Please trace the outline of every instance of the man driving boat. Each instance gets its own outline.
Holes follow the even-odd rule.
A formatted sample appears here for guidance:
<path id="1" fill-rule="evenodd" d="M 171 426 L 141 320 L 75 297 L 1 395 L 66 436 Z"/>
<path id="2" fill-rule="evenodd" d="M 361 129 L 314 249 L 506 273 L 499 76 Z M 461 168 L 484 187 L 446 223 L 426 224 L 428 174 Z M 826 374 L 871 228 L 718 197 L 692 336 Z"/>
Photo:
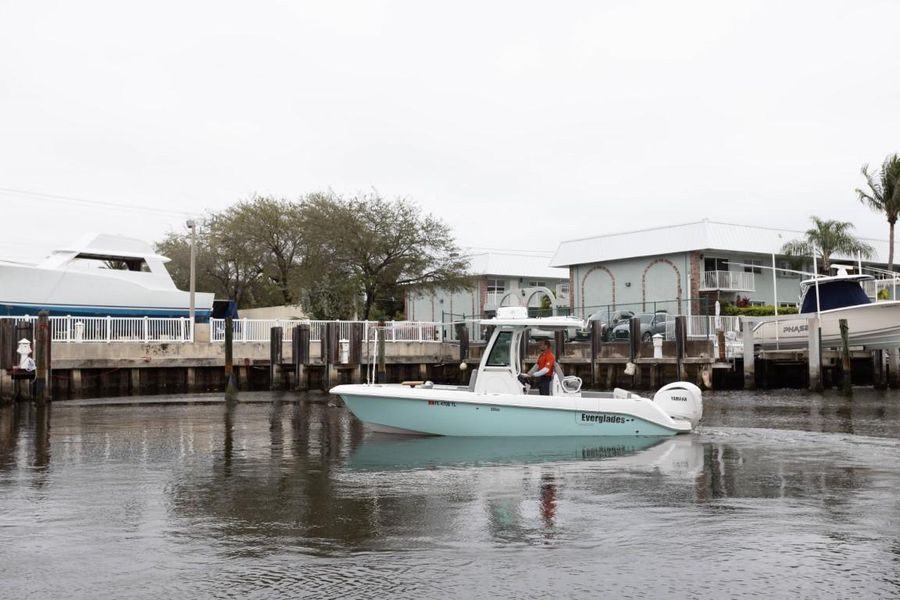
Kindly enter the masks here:
<path id="1" fill-rule="evenodd" d="M 543 340 L 540 345 L 542 351 L 538 357 L 536 364 L 526 374 L 534 379 L 541 395 L 545 395 L 549 396 L 555 367 L 555 358 L 552 351 L 552 343 L 548 340 Z"/>

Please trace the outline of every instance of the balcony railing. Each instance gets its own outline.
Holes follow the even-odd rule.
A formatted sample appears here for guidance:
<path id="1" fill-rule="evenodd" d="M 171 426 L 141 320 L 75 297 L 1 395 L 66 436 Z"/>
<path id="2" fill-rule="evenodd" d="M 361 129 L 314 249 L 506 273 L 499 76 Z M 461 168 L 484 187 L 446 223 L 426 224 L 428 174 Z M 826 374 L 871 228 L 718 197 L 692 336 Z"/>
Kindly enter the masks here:
<path id="1" fill-rule="evenodd" d="M 742 291 L 755 291 L 755 277 L 753 273 L 734 271 L 704 271 L 702 275 L 700 290 Z"/>

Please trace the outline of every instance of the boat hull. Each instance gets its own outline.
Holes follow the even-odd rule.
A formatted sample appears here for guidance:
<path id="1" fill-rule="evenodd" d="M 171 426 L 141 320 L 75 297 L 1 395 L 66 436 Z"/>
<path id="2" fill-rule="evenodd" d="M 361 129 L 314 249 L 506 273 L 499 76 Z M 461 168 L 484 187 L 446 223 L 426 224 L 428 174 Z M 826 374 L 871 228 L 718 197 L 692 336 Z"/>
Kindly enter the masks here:
<path id="1" fill-rule="evenodd" d="M 468 392 L 417 392 L 398 386 L 343 385 L 333 389 L 332 393 L 339 394 L 351 412 L 371 429 L 383 432 L 474 437 L 514 436 L 667 436 L 690 431 L 690 425 L 674 421 L 646 399 L 630 399 L 566 398 L 526 396 L 511 400 L 500 395 L 475 394 Z"/>
<path id="2" fill-rule="evenodd" d="M 0 263 L 0 315 L 7 316 L 35 315 L 44 309 L 54 316 L 111 316 L 188 317 L 190 313 L 190 293 L 176 289 L 169 279 L 150 274 L 111 270 L 92 273 L 41 268 Z M 213 302 L 213 293 L 195 293 L 195 316 L 202 321 L 209 317 Z"/>
<path id="3" fill-rule="evenodd" d="M 838 347 L 841 343 L 839 320 L 846 319 L 848 324 L 849 342 L 851 346 L 862 346 L 873 349 L 900 348 L 900 301 L 887 301 L 823 311 L 819 314 L 823 347 Z M 816 315 L 808 313 L 793 317 L 759 323 L 754 331 L 754 343 L 766 348 L 805 348 L 808 343 L 808 319 Z"/>

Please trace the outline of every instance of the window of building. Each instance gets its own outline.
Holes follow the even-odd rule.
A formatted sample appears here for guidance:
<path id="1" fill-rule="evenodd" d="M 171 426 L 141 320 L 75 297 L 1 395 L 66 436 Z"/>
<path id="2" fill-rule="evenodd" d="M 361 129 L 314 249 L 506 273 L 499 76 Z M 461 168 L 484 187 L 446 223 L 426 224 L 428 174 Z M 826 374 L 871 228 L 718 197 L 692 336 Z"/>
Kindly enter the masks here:
<path id="1" fill-rule="evenodd" d="M 762 273 L 762 259 L 749 259 L 744 261 L 745 265 L 744 268 L 744 272 L 758 274 Z"/>
<path id="2" fill-rule="evenodd" d="M 561 283 L 560 285 L 559 283 L 557 290 L 559 295 L 568 295 L 569 293 L 569 284 L 567 283 Z"/>
<path id="3" fill-rule="evenodd" d="M 487 289 L 488 293 L 503 293 L 505 290 L 505 281 L 498 279 L 487 279 Z"/>
<path id="4" fill-rule="evenodd" d="M 763 301 L 753 300 L 750 301 L 750 306 L 764 306 L 767 304 Z"/>
<path id="5" fill-rule="evenodd" d="M 728 259 L 719 257 L 706 257 L 704 260 L 704 269 L 706 272 L 717 271 L 728 271 Z"/>
<path id="6" fill-rule="evenodd" d="M 797 306 L 796 303 L 792 302 L 780 302 L 778 307 L 785 308 L 794 308 Z"/>
<path id="7" fill-rule="evenodd" d="M 528 283 L 528 287 L 546 287 L 546 282 L 544 281 L 529 281 Z"/>

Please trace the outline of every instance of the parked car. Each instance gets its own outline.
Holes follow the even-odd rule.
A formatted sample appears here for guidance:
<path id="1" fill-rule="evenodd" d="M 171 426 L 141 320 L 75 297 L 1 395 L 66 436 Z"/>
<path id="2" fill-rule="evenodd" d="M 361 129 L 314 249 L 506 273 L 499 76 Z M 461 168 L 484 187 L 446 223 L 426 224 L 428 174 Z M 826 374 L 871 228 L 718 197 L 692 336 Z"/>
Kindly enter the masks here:
<path id="1" fill-rule="evenodd" d="M 615 311 L 611 313 L 607 310 L 601 310 L 593 313 L 586 318 L 587 323 L 586 327 L 578 329 L 575 334 L 575 339 L 585 340 L 590 339 L 592 330 L 591 321 L 601 321 L 601 339 L 607 341 L 613 328 L 624 321 L 627 322 L 630 318 L 634 316 L 634 312 L 627 310 Z"/>
<path id="2" fill-rule="evenodd" d="M 641 341 L 650 341 L 653 335 L 658 333 L 664 336 L 670 323 L 674 324 L 674 316 L 664 312 L 658 312 L 656 313 L 642 313 L 634 316 L 640 320 Z M 619 324 L 613 328 L 610 337 L 610 341 L 627 341 L 630 337 L 630 322 L 626 321 Z"/>

